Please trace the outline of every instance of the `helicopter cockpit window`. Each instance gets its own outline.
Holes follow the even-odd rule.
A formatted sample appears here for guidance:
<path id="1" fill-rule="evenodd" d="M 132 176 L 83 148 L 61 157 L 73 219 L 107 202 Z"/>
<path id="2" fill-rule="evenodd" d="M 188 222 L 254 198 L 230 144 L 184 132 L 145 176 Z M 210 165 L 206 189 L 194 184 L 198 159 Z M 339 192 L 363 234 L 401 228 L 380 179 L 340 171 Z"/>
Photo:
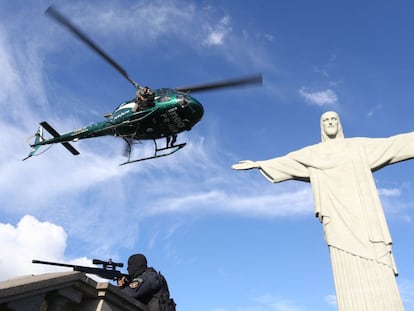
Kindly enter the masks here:
<path id="1" fill-rule="evenodd" d="M 172 98 L 169 96 L 162 96 L 164 97 L 159 97 L 158 100 L 158 102 L 166 102 L 170 100 Z"/>
<path id="2" fill-rule="evenodd" d="M 171 90 L 166 88 L 162 88 L 164 89 L 160 89 L 156 90 L 156 92 L 155 96 L 157 100 L 157 102 L 166 102 L 171 100 Z"/>
<path id="3" fill-rule="evenodd" d="M 177 93 L 176 98 L 182 108 L 185 108 L 189 103 L 188 96 L 182 95 L 183 94 L 178 94 Z"/>
<path id="4" fill-rule="evenodd" d="M 161 89 L 156 90 L 156 96 L 158 97 L 162 97 L 170 95 L 170 90 L 165 88 Z"/>

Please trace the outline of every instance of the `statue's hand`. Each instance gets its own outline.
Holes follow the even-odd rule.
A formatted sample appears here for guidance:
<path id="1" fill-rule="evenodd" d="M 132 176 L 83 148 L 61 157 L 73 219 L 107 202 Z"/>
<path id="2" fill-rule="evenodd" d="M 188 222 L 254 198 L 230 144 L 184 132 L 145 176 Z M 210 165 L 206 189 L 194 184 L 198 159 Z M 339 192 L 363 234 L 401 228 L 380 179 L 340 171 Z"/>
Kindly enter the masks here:
<path id="1" fill-rule="evenodd" d="M 246 170 L 255 168 L 259 168 L 259 166 L 256 162 L 249 160 L 245 160 L 241 161 L 237 164 L 232 165 L 232 169 L 239 170 Z"/>

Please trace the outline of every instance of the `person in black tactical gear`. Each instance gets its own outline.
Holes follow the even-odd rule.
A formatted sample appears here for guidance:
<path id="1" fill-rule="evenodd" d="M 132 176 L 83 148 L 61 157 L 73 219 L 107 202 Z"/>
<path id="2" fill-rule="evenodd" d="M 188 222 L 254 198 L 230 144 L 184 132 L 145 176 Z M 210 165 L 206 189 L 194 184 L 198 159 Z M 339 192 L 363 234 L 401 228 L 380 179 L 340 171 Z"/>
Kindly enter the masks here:
<path id="1" fill-rule="evenodd" d="M 134 112 L 144 110 L 148 108 L 153 107 L 155 103 L 154 100 L 154 92 L 147 86 L 143 86 L 145 87 L 140 88 L 136 91 L 135 102 L 133 109 Z"/>
<path id="2" fill-rule="evenodd" d="M 170 297 L 168 286 L 164 276 L 153 268 L 148 266 L 146 257 L 141 254 L 135 254 L 129 257 L 127 270 L 129 275 L 129 281 L 124 277 L 118 280 L 118 286 L 122 288 L 122 291 L 128 295 L 133 297 L 144 304 L 148 305 L 150 311 L 175 311 L 175 302 Z"/>

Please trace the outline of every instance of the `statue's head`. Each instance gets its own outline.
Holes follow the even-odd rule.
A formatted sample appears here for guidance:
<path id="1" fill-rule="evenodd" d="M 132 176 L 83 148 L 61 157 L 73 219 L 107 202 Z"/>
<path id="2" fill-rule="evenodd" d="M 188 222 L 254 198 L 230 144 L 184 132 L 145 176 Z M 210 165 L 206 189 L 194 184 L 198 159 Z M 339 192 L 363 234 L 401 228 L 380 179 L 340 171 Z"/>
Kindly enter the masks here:
<path id="1" fill-rule="evenodd" d="M 344 138 L 344 136 L 341 124 L 339 117 L 337 113 L 333 111 L 329 111 L 324 113 L 321 115 L 320 123 L 321 127 L 321 136 L 322 142 L 326 142 L 326 141 L 338 138 Z"/>

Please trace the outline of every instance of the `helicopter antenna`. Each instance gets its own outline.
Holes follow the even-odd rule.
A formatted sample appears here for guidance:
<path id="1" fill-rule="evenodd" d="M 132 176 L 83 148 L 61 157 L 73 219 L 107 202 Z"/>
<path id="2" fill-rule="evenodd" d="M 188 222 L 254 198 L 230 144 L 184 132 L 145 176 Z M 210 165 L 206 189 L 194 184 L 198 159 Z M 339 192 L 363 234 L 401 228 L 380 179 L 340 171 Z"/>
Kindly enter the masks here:
<path id="1" fill-rule="evenodd" d="M 45 13 L 56 20 L 59 23 L 65 27 L 71 32 L 79 39 L 101 56 L 101 57 L 113 67 L 124 77 L 132 84 L 133 84 L 135 88 L 139 89 L 140 85 L 131 78 L 129 76 L 125 70 L 107 54 L 95 43 L 74 25 L 64 16 L 59 12 L 52 6 L 49 6 Z"/>

